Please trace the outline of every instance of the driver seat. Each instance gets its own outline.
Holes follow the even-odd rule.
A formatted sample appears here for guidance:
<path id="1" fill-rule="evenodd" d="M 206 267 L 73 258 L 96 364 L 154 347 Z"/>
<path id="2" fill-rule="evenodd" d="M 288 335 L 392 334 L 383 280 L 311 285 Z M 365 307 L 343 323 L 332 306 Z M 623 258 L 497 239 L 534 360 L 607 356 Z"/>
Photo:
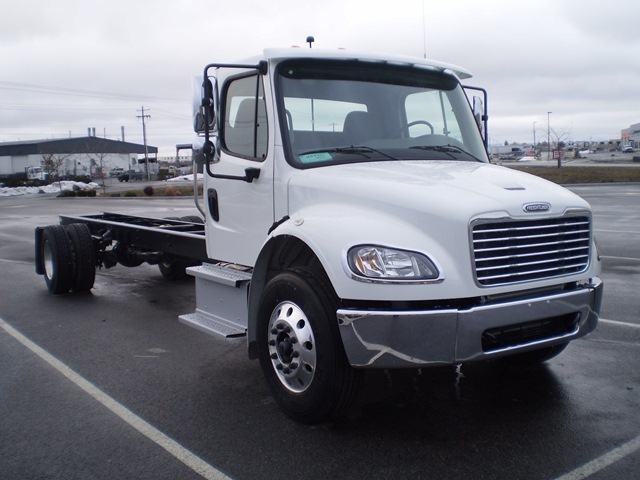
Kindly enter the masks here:
<path id="1" fill-rule="evenodd" d="M 364 140 L 379 137 L 380 129 L 380 125 L 375 120 L 369 112 L 363 111 L 353 111 L 348 113 L 345 118 L 343 132 L 345 139 L 345 143 L 354 146 L 363 144 Z"/>

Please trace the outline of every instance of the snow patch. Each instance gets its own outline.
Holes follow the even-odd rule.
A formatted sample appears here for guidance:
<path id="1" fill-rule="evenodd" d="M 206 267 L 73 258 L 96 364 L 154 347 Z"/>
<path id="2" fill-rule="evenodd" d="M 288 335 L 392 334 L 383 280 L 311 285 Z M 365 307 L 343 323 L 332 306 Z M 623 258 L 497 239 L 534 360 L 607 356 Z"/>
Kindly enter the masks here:
<path id="1" fill-rule="evenodd" d="M 49 185 L 37 187 L 30 187 L 26 186 L 9 188 L 11 187 L 0 187 L 0 197 L 5 197 L 21 195 L 46 194 L 60 193 L 62 191 L 92 190 L 97 189 L 101 186 L 94 182 L 87 183 L 71 181 L 61 181 Z"/>
<path id="2" fill-rule="evenodd" d="M 186 181 L 193 182 L 194 180 L 194 176 L 193 174 L 189 174 L 187 175 L 182 175 L 177 177 L 166 179 L 167 182 L 188 182 Z M 204 175 L 202 173 L 198 173 L 197 176 L 197 180 L 200 180 L 199 181 L 204 179 Z"/>

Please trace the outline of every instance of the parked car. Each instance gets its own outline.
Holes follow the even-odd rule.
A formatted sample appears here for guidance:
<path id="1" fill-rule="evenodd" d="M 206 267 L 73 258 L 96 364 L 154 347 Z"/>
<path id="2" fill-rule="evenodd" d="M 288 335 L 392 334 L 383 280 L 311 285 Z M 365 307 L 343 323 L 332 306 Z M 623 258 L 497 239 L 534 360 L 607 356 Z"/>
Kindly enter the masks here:
<path id="1" fill-rule="evenodd" d="M 629 146 L 624 146 L 622 150 L 623 153 L 634 153 L 635 151 L 633 147 Z"/>
<path id="2" fill-rule="evenodd" d="M 131 171 L 131 170 L 123 173 L 118 176 L 118 180 L 121 182 L 137 181 L 141 181 L 145 178 L 143 178 L 143 173 L 141 172 Z"/>

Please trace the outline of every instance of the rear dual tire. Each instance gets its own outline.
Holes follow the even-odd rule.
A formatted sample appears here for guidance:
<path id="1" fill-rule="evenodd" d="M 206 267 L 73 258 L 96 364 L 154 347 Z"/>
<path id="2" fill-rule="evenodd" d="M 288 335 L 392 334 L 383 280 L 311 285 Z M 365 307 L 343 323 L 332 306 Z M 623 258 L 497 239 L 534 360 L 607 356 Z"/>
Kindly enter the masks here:
<path id="1" fill-rule="evenodd" d="M 65 229 L 71 243 L 73 262 L 73 278 L 71 290 L 75 292 L 86 292 L 91 290 L 95 282 L 96 264 L 96 256 L 93 244 L 92 237 L 89 227 L 85 224 L 76 223 L 67 225 L 66 224 Z"/>
<path id="2" fill-rule="evenodd" d="M 65 226 L 55 225 L 48 226 L 43 229 L 40 247 L 43 271 L 47 287 L 50 293 L 58 295 L 70 292 L 85 292 L 92 289 L 95 279 L 96 257 L 90 230 L 86 224 L 70 224 Z"/>
<path id="3" fill-rule="evenodd" d="M 73 279 L 72 270 L 72 253 L 69 239 L 63 226 L 59 225 L 52 225 L 44 228 L 42 233 L 41 246 L 41 255 L 43 266 L 45 282 L 50 293 L 55 294 L 62 294 L 66 293 L 70 290 Z"/>

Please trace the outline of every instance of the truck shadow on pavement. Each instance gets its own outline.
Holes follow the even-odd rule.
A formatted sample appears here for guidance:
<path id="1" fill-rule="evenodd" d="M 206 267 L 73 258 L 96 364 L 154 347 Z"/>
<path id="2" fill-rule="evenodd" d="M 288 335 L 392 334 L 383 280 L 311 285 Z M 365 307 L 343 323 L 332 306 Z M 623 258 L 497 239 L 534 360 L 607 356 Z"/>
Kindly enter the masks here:
<path id="1" fill-rule="evenodd" d="M 367 372 L 353 406 L 344 420 L 350 427 L 372 425 L 385 430 L 400 428 L 406 433 L 421 430 L 427 427 L 430 434 L 451 437 L 468 435 L 470 429 L 484 430 L 494 420 L 527 416 L 548 415 L 552 411 L 563 410 L 567 400 L 562 384 L 548 365 L 522 366 L 509 365 L 500 361 L 413 370 L 372 370 Z"/>

